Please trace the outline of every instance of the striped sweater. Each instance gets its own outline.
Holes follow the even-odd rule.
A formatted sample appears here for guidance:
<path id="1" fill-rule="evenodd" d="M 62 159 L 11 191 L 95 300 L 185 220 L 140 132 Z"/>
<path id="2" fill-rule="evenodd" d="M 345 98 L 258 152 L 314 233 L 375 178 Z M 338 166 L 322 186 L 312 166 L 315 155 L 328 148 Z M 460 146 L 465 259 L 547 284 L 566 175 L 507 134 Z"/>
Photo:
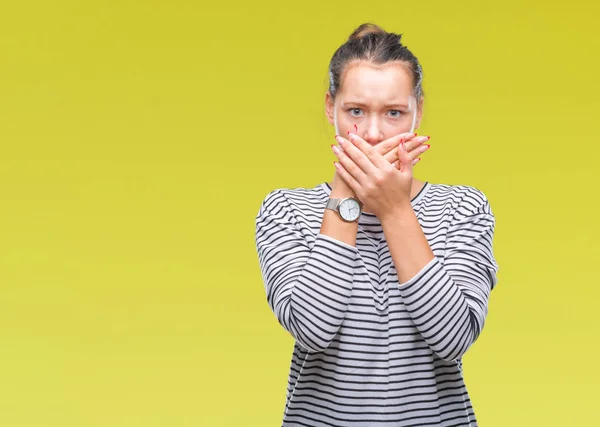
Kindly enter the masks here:
<path id="1" fill-rule="evenodd" d="M 263 201 L 256 217 L 255 243 L 268 303 L 279 322 L 295 339 L 290 369 L 282 426 L 478 426 L 463 378 L 461 358 L 481 333 L 487 313 L 490 292 L 496 284 L 498 267 L 492 249 L 495 220 L 488 201 L 483 192 L 471 186 L 426 183 L 411 204 L 435 257 L 407 282 L 400 283 L 386 242 L 381 223 L 374 214 L 363 212 L 359 220 L 355 247 L 320 233 L 321 222 L 331 187 L 326 181 L 312 188 L 278 189 L 271 191 Z"/>

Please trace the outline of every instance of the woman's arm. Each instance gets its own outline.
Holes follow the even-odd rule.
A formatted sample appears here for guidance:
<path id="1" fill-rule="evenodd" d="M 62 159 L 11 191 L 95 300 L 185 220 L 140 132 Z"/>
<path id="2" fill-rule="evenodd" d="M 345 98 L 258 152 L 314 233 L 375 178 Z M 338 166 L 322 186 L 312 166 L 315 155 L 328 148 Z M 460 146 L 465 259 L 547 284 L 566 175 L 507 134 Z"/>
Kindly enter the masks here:
<path id="1" fill-rule="evenodd" d="M 296 218 L 291 209 L 288 201 L 281 190 L 275 190 L 268 195 L 263 202 L 256 218 L 256 227 L 255 240 L 263 280 L 269 305 L 282 326 L 294 337 L 297 342 L 310 351 L 317 352 L 327 348 L 337 333 L 347 310 L 353 284 L 354 268 L 358 258 L 358 252 L 356 247 L 328 235 L 326 230 L 333 230 L 340 235 L 336 225 L 346 227 L 345 234 L 354 233 L 355 240 L 357 224 L 348 224 L 337 218 L 336 212 L 326 210 L 321 232 L 317 235 L 312 250 L 295 222 Z"/>
<path id="2" fill-rule="evenodd" d="M 399 277 L 399 289 L 405 304 L 416 326 L 433 351 L 442 359 L 450 361 L 460 358 L 481 334 L 487 313 L 489 295 L 497 281 L 498 266 L 494 258 L 492 248 L 495 220 L 488 201 L 479 191 L 479 202 L 468 212 L 457 213 L 446 235 L 446 250 L 443 261 L 433 255 L 412 208 L 406 207 L 385 218 L 382 223 L 390 252 Z"/>
<path id="3" fill-rule="evenodd" d="M 320 233 L 355 247 L 358 228 L 358 221 L 350 222 L 345 222 L 339 217 L 338 213 L 330 209 L 326 209 L 323 216 Z M 355 194 L 349 186 L 335 173 L 332 184 L 332 189 L 329 197 L 334 198 L 344 198 L 351 197 L 356 198 Z"/>

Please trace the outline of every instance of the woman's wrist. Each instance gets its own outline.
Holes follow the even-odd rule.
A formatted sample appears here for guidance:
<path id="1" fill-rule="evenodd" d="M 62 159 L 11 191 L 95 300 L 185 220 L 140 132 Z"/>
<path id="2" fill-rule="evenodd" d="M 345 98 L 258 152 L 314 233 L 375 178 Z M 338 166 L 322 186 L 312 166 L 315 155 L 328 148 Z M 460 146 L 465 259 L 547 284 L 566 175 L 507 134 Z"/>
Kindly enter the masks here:
<path id="1" fill-rule="evenodd" d="M 337 173 L 334 176 L 331 187 L 332 189 L 330 197 L 342 198 L 349 197 L 357 198 L 355 194 L 351 187 L 349 187 L 345 181 L 339 177 Z"/>

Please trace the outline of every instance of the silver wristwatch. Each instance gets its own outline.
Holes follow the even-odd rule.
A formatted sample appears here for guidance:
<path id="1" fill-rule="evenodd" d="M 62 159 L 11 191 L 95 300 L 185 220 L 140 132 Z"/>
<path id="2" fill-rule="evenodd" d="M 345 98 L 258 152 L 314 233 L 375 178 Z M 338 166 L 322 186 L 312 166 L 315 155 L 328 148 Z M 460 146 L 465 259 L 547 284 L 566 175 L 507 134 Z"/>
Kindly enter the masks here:
<path id="1" fill-rule="evenodd" d="M 358 220 L 361 214 L 363 205 L 358 199 L 350 197 L 346 198 L 329 198 L 326 205 L 326 209 L 330 209 L 336 211 L 342 220 L 349 222 L 354 222 Z"/>

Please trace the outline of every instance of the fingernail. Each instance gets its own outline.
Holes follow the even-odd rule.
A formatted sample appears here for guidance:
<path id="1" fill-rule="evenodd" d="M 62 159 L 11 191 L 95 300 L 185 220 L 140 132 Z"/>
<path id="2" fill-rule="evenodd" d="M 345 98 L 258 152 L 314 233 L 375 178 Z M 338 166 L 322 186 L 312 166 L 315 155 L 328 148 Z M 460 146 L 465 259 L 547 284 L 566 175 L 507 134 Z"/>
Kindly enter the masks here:
<path id="1" fill-rule="evenodd" d="M 431 139 L 430 138 L 430 136 L 427 136 L 427 140 Z"/>
<path id="2" fill-rule="evenodd" d="M 336 134 L 336 138 L 337 142 L 341 145 L 340 146 L 344 145 L 345 141 L 344 140 L 341 136 L 337 135 Z"/>
<path id="3" fill-rule="evenodd" d="M 353 133 L 349 132 L 348 131 L 349 139 L 353 141 L 355 139 L 355 135 Z"/>
<path id="4" fill-rule="evenodd" d="M 333 151 L 336 155 L 339 153 L 339 149 L 334 145 L 331 145 L 331 147 Z"/>
<path id="5" fill-rule="evenodd" d="M 426 145 L 428 149 L 430 148 L 430 144 L 423 144 Z"/>

